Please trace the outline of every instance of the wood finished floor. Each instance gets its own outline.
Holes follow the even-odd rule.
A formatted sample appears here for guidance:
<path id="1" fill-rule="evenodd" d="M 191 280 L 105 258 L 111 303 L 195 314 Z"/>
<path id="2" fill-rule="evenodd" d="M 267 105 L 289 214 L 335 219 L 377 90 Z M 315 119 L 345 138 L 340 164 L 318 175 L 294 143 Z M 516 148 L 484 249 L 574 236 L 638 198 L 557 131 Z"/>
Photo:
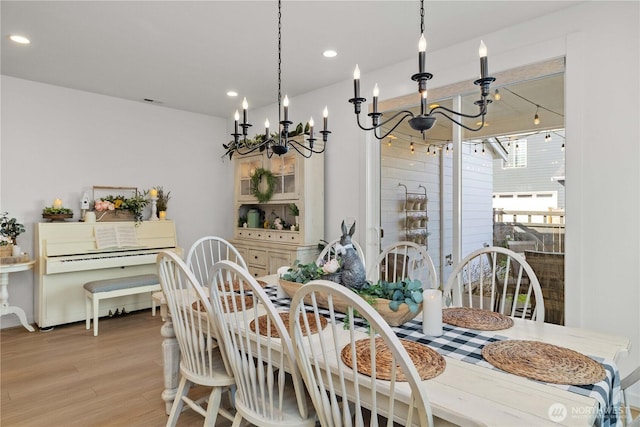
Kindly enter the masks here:
<path id="1" fill-rule="evenodd" d="M 159 316 L 152 317 L 149 309 L 117 317 L 100 319 L 100 336 L 94 337 L 91 331 L 86 331 L 84 322 L 58 326 L 48 332 L 29 332 L 21 327 L 0 330 L 0 423 L 1 427 L 101 426 L 165 426 L 167 419 L 161 394 L 164 389 L 160 329 L 162 322 Z M 202 426 L 203 417 L 189 409 L 180 416 L 178 426 Z M 223 419 L 216 426 L 231 426 L 230 422 Z M 199 389 L 194 392 L 201 395 L 205 390 Z"/>
<path id="2" fill-rule="evenodd" d="M 119 317 L 100 319 L 100 336 L 94 337 L 91 330 L 87 331 L 84 322 L 59 326 L 48 332 L 29 332 L 21 327 L 0 330 L 0 427 L 23 427 L 80 426 L 84 427 L 165 426 L 167 419 L 161 394 L 164 389 L 160 329 L 162 322 L 159 316 L 152 317 L 149 309 Z M 179 418 L 178 426 L 202 426 L 203 418 L 188 408 Z M 215 426 L 227 427 L 232 424 L 222 417 Z M 199 397 L 206 393 L 207 389 L 197 388 L 191 393 Z"/>

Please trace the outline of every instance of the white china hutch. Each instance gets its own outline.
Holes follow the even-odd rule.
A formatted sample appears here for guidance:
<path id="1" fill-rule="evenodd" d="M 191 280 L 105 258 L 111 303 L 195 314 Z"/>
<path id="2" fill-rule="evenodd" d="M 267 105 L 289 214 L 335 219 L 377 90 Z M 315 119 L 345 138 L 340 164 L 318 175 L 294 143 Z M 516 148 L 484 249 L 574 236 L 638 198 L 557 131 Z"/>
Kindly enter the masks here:
<path id="1" fill-rule="evenodd" d="M 316 154 L 307 159 L 291 148 L 288 153 L 282 156 L 274 155 L 269 159 L 266 152 L 235 158 L 235 229 L 232 243 L 239 251 L 247 263 L 250 273 L 255 277 L 276 273 L 280 266 L 291 266 L 296 259 L 305 264 L 315 261 L 318 254 L 318 243 L 324 236 L 324 155 Z M 265 202 L 260 203 L 252 190 L 252 177 L 261 168 L 271 172 L 274 179 L 271 198 Z M 263 173 L 258 188 L 261 193 L 268 193 L 268 181 Z M 290 208 L 290 204 L 295 204 L 300 212 L 296 220 Z M 274 228 L 275 217 L 286 225 L 281 229 Z"/>

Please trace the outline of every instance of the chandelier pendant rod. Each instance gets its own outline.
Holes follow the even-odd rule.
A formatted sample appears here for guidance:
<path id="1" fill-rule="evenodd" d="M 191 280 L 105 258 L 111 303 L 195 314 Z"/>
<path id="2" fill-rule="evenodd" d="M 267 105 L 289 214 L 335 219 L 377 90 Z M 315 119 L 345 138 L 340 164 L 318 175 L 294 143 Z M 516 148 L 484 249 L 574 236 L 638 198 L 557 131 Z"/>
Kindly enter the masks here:
<path id="1" fill-rule="evenodd" d="M 323 128 L 319 132 L 324 143 L 320 149 L 314 148 L 314 142 L 318 139 L 314 138 L 312 119 L 309 123 L 309 136 L 306 140 L 309 145 L 305 144 L 305 137 L 302 133 L 302 143 L 289 138 L 289 126 L 293 124 L 288 118 L 288 98 L 286 94 L 283 101 L 282 96 L 282 1 L 278 0 L 278 44 L 277 84 L 278 126 L 277 138 L 272 138 L 269 131 L 269 125 L 268 118 L 265 122 L 265 134 L 258 134 L 254 140 L 247 139 L 248 128 L 252 126 L 247 120 L 248 105 L 245 98 L 243 102 L 243 121 L 239 124 L 239 114 L 237 110 L 235 116 L 234 133 L 230 134 L 235 138 L 231 143 L 222 145 L 227 151 L 223 156 L 229 155 L 231 159 L 233 154 L 246 155 L 258 150 L 262 151 L 266 150 L 267 157 L 271 158 L 273 154 L 282 155 L 287 153 L 290 147 L 294 148 L 296 152 L 307 158 L 314 154 L 324 153 L 330 132 L 328 128 L 328 112 L 326 106 L 323 112 Z M 238 132 L 241 126 L 242 131 Z"/>

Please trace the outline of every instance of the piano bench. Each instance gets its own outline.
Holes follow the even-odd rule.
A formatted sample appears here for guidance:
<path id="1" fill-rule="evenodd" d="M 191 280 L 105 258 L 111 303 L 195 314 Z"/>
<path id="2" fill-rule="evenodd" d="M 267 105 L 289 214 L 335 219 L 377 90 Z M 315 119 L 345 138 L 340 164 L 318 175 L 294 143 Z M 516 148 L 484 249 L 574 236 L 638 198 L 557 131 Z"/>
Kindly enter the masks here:
<path id="1" fill-rule="evenodd" d="M 150 293 L 162 290 L 159 281 L 158 276 L 154 274 L 141 275 L 101 280 L 88 282 L 83 285 L 85 293 L 86 330 L 91 329 L 91 320 L 93 317 L 94 328 L 93 335 L 98 336 L 99 300 L 117 297 L 145 293 Z"/>

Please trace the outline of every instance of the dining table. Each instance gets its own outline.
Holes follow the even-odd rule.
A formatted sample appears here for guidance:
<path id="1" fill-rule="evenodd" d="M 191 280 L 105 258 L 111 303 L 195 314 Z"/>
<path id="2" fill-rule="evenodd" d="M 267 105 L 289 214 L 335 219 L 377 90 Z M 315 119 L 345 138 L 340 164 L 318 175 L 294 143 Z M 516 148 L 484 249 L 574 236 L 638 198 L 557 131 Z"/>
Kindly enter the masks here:
<path id="1" fill-rule="evenodd" d="M 434 417 L 456 425 L 483 426 L 542 426 L 546 425 L 587 426 L 601 426 L 620 425 L 620 379 L 616 363 L 629 352 L 630 342 L 628 338 L 585 329 L 514 318 L 511 326 L 505 329 L 489 331 L 444 324 L 442 335 L 437 337 L 428 336 L 423 333 L 422 316 L 418 316 L 399 326 L 391 327 L 398 337 L 427 345 L 442 355 L 447 363 L 444 371 L 436 377 L 423 381 Z M 593 384 L 581 385 L 556 384 L 532 379 L 497 368 L 484 358 L 481 351 L 486 345 L 499 342 L 541 344 L 568 349 L 586 356 L 604 368 L 605 378 Z M 162 394 L 168 414 L 177 389 L 179 374 L 179 350 L 168 315 L 162 328 L 165 389 Z M 278 275 L 268 275 L 259 279 L 267 285 L 263 288 L 279 311 L 288 312 L 291 299 L 280 289 Z"/>

